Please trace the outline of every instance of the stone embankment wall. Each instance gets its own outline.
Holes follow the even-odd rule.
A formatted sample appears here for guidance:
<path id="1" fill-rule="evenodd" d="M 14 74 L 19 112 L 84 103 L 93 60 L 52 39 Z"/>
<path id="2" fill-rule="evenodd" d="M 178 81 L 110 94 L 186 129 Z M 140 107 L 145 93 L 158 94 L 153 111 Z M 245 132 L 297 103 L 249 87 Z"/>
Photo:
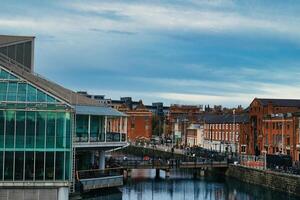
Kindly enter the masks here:
<path id="1" fill-rule="evenodd" d="M 259 185 L 279 191 L 283 192 L 287 192 L 295 195 L 300 196 L 300 176 L 293 175 L 282 173 L 275 172 L 271 171 L 267 171 L 245 167 L 242 166 L 230 165 L 226 172 L 226 176 L 238 179 L 238 180 L 249 183 Z"/>

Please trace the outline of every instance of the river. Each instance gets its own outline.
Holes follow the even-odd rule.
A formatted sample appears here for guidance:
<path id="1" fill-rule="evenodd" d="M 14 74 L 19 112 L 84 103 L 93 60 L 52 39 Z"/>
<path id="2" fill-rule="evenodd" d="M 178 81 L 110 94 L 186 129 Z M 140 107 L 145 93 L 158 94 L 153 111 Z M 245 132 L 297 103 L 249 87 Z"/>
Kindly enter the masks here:
<path id="1" fill-rule="evenodd" d="M 162 170 L 161 173 L 161 177 L 157 179 L 155 176 L 155 170 L 132 170 L 132 177 L 126 181 L 123 187 L 117 190 L 101 191 L 96 192 L 84 196 L 83 199 L 94 200 L 147 200 L 284 200 L 295 200 L 300 198 L 291 196 L 287 194 L 273 191 L 262 187 L 243 183 L 233 179 L 229 179 L 222 177 L 206 177 L 195 179 L 193 179 L 192 174 L 188 171 L 173 171 L 170 177 L 166 179 Z"/>

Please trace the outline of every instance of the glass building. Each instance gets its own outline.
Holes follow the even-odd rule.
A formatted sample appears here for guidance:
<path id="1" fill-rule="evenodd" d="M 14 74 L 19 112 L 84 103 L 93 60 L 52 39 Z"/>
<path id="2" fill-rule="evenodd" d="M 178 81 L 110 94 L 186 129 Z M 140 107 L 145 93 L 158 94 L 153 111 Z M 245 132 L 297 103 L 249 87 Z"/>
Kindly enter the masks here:
<path id="1" fill-rule="evenodd" d="M 52 82 L 33 72 L 33 51 L 34 37 L 4 36 L 0 34 L 0 194 L 6 199 L 68 199 L 68 193 L 74 191 L 77 170 L 88 169 L 88 163 L 98 162 L 99 170 L 103 170 L 105 166 L 105 151 L 126 145 L 127 139 L 126 115 L 115 110 L 104 106 L 93 100 L 76 93 Z M 79 180 L 91 185 L 86 180 Z"/>
<path id="2" fill-rule="evenodd" d="M 10 72 L 3 67 L 0 67 L 0 153 L 0 180 L 5 181 L 70 181 L 71 173 L 71 164 L 70 159 L 72 150 L 71 145 L 72 131 L 72 124 L 71 119 L 72 113 L 71 109 L 60 100 L 30 83 L 24 79 Z"/>

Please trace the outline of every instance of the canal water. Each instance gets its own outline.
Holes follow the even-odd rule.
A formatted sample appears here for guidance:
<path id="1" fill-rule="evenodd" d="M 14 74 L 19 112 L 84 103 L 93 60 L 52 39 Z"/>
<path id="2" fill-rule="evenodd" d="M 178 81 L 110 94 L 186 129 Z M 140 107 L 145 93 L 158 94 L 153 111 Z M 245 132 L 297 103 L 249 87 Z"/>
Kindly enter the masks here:
<path id="1" fill-rule="evenodd" d="M 124 187 L 114 190 L 108 190 L 99 191 L 85 195 L 82 199 L 97 200 L 165 200 L 295 200 L 299 198 L 288 195 L 288 194 L 277 192 L 257 186 L 246 184 L 235 180 L 222 177 L 209 177 L 194 179 L 191 172 L 187 171 L 173 171 L 170 177 L 166 179 L 162 170 L 160 178 L 155 178 L 155 170 L 132 170 L 132 177 L 126 181 Z"/>

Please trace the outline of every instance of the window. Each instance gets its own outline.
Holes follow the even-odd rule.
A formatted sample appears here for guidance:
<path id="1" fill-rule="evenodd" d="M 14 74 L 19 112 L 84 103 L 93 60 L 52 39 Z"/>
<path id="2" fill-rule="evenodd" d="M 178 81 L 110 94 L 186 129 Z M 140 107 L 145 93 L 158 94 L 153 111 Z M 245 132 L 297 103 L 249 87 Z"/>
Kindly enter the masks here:
<path id="1" fill-rule="evenodd" d="M 6 111 L 6 128 L 5 143 L 5 147 L 8 148 L 14 148 L 14 140 L 15 124 L 15 111 Z"/>
<path id="2" fill-rule="evenodd" d="M 81 141 L 87 141 L 88 139 L 88 115 L 76 115 L 76 135 L 79 139 Z"/>
<path id="3" fill-rule="evenodd" d="M 23 111 L 17 111 L 16 114 L 16 148 L 24 148 L 25 140 L 24 142 L 25 136 L 25 124 L 26 120 L 25 112 Z"/>

